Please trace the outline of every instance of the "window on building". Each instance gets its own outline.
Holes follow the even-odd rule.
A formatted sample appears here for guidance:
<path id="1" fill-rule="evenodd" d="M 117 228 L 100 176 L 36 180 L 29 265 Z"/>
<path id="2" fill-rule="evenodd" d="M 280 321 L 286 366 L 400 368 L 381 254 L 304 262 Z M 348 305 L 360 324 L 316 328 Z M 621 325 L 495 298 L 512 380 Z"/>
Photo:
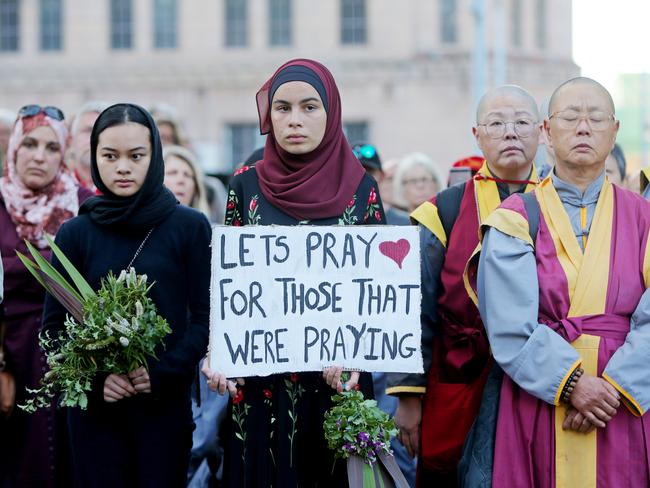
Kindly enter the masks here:
<path id="1" fill-rule="evenodd" d="M 177 0 L 154 0 L 154 45 L 156 49 L 177 48 Z"/>
<path id="2" fill-rule="evenodd" d="M 366 4 L 365 0 L 341 0 L 341 42 L 344 44 L 364 44 L 367 39 L 367 27 Z"/>
<path id="3" fill-rule="evenodd" d="M 547 2 L 544 0 L 537 0 L 536 7 L 536 43 L 538 48 L 542 49 L 546 48 L 547 42 L 547 33 L 546 29 L 547 21 Z"/>
<path id="4" fill-rule="evenodd" d="M 369 129 L 368 122 L 364 121 L 356 121 L 354 122 L 348 122 L 343 124 L 343 129 L 346 136 L 350 144 L 353 144 L 359 142 L 369 142 Z"/>
<path id="5" fill-rule="evenodd" d="M 19 47 L 20 22 L 19 9 L 19 0 L 0 0 L 0 51 L 18 51 Z"/>
<path id="6" fill-rule="evenodd" d="M 255 149 L 264 145 L 265 136 L 260 135 L 258 123 L 233 123 L 226 126 L 225 143 L 227 161 L 232 169 L 247 159 Z"/>
<path id="7" fill-rule="evenodd" d="M 56 51 L 62 48 L 62 0 L 40 0 L 40 48 L 44 51 Z"/>
<path id="8" fill-rule="evenodd" d="M 111 47 L 114 49 L 130 49 L 132 46 L 132 27 L 133 23 L 132 0 L 111 0 L 110 23 L 111 21 Z"/>
<path id="9" fill-rule="evenodd" d="M 523 4 L 522 0 L 512 0 L 511 9 L 511 42 L 514 46 L 518 47 L 522 47 L 522 38 Z"/>
<path id="10" fill-rule="evenodd" d="M 236 47 L 246 46 L 248 41 L 247 26 L 247 0 L 225 0 L 225 46 Z"/>
<path id="11" fill-rule="evenodd" d="M 457 0 L 441 0 L 439 4 L 440 6 L 440 25 L 441 41 L 444 43 L 457 43 Z"/>
<path id="12" fill-rule="evenodd" d="M 292 44 L 291 17 L 292 9 L 291 0 L 269 0 L 269 30 L 270 36 L 269 43 L 273 46 L 288 46 Z"/>

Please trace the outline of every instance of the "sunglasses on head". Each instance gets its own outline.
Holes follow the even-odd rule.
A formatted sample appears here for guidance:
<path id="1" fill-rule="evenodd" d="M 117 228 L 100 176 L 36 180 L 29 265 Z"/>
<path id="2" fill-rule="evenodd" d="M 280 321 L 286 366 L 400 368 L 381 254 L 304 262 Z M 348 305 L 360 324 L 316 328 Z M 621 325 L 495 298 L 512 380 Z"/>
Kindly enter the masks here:
<path id="1" fill-rule="evenodd" d="M 356 145 L 352 148 L 353 152 L 358 159 L 371 159 L 376 155 L 376 151 L 375 147 L 369 144 L 364 145 Z"/>
<path id="2" fill-rule="evenodd" d="M 30 117 L 35 116 L 42 112 L 46 115 L 56 120 L 63 121 L 64 119 L 64 115 L 62 111 L 58 108 L 53 106 L 48 106 L 42 107 L 39 105 L 26 105 L 21 108 L 18 113 L 18 118 L 26 117 Z"/>

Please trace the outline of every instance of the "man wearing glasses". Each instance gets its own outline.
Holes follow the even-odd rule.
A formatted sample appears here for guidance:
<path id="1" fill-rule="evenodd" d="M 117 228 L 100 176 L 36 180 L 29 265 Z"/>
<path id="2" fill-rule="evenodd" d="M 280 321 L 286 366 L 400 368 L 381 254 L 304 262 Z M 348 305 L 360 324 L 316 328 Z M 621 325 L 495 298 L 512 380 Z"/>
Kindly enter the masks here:
<path id="1" fill-rule="evenodd" d="M 650 376 L 647 368 L 650 351 L 650 251 L 648 237 L 650 226 L 650 205 L 639 196 L 610 183 L 605 176 L 605 162 L 615 142 L 619 126 L 611 96 L 603 86 L 589 78 L 576 78 L 562 84 L 553 94 L 544 128 L 556 156 L 555 170 L 530 195 L 511 197 L 486 220 L 476 282 L 480 310 L 495 360 L 505 370 L 498 411 L 492 479 L 493 486 L 569 487 L 573 486 L 650 487 L 649 446 L 650 418 L 644 414 L 650 405 Z M 530 236 L 530 227 L 538 230 Z"/>
<path id="2" fill-rule="evenodd" d="M 540 121 L 536 102 L 528 92 L 517 86 L 505 85 L 486 93 L 478 105 L 476 126 L 472 129 L 485 160 L 481 168 L 473 178 L 461 184 L 450 187 L 416 209 L 410 216 L 420 225 L 422 289 L 422 348 L 425 374 L 389 374 L 387 393 L 399 396 L 399 406 L 395 417 L 399 429 L 399 438 L 413 456 L 418 455 L 419 482 L 421 486 L 457 486 L 457 466 L 466 437 L 479 409 L 484 386 L 491 364 L 489 345 L 477 308 L 468 296 L 462 277 L 467 263 L 478 244 L 478 228 L 501 203 L 512 194 L 532 190 L 537 182 L 533 161 L 538 145 Z"/>

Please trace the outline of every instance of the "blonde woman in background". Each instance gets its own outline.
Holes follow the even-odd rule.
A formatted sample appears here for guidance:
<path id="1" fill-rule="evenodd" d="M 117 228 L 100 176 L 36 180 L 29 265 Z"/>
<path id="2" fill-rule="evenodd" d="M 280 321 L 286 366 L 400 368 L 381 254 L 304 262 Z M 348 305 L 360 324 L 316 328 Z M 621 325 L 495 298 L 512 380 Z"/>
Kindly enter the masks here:
<path id="1" fill-rule="evenodd" d="M 400 162 L 395 173 L 393 184 L 393 197 L 395 205 L 404 209 L 410 213 L 421 204 L 433 197 L 440 191 L 445 188 L 445 185 L 439 169 L 431 159 L 425 154 L 416 152 L 407 155 Z"/>
<path id="2" fill-rule="evenodd" d="M 164 147 L 163 156 L 165 163 L 165 174 L 164 185 L 172 191 L 181 204 L 188 206 L 200 211 L 206 215 L 210 215 L 210 211 L 207 200 L 202 171 L 195 155 L 189 150 L 181 146 L 173 145 Z"/>

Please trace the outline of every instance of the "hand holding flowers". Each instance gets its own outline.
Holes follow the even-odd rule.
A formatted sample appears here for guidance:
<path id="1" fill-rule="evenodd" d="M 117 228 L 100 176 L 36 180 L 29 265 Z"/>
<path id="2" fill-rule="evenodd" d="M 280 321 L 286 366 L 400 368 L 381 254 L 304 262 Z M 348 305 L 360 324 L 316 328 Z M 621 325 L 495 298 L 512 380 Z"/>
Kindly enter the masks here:
<path id="1" fill-rule="evenodd" d="M 99 290 L 93 290 L 53 241 L 48 237 L 48 241 L 54 253 L 74 283 L 70 283 L 28 243 L 28 247 L 34 261 L 19 253 L 19 257 L 27 268 L 46 289 L 70 313 L 66 317 L 63 329 L 53 337 L 49 333 L 41 334 L 39 342 L 46 355 L 49 369 L 41 381 L 41 386 L 35 390 L 28 390 L 35 396 L 19 407 L 29 412 L 49 406 L 56 394 L 60 394 L 60 402 L 63 406 L 87 408 L 89 391 L 97 374 L 109 374 L 104 382 L 102 391 L 105 402 L 114 402 L 139 393 L 151 393 L 151 383 L 146 367 L 150 357 L 156 358 L 156 352 L 164 345 L 163 338 L 172 331 L 165 319 L 158 315 L 155 305 L 148 294 L 153 284 L 147 282 L 147 275 L 137 275 L 134 268 L 121 272 L 117 278 L 110 272 L 101 282 Z"/>
<path id="2" fill-rule="evenodd" d="M 109 374 L 104 383 L 103 393 L 105 402 L 112 403 L 127 397 L 130 397 L 137 394 L 127 375 L 121 374 Z"/>
<path id="3" fill-rule="evenodd" d="M 148 371 L 144 366 L 140 366 L 140 367 L 128 373 L 128 376 L 137 394 L 138 393 L 151 393 L 151 385 Z"/>

